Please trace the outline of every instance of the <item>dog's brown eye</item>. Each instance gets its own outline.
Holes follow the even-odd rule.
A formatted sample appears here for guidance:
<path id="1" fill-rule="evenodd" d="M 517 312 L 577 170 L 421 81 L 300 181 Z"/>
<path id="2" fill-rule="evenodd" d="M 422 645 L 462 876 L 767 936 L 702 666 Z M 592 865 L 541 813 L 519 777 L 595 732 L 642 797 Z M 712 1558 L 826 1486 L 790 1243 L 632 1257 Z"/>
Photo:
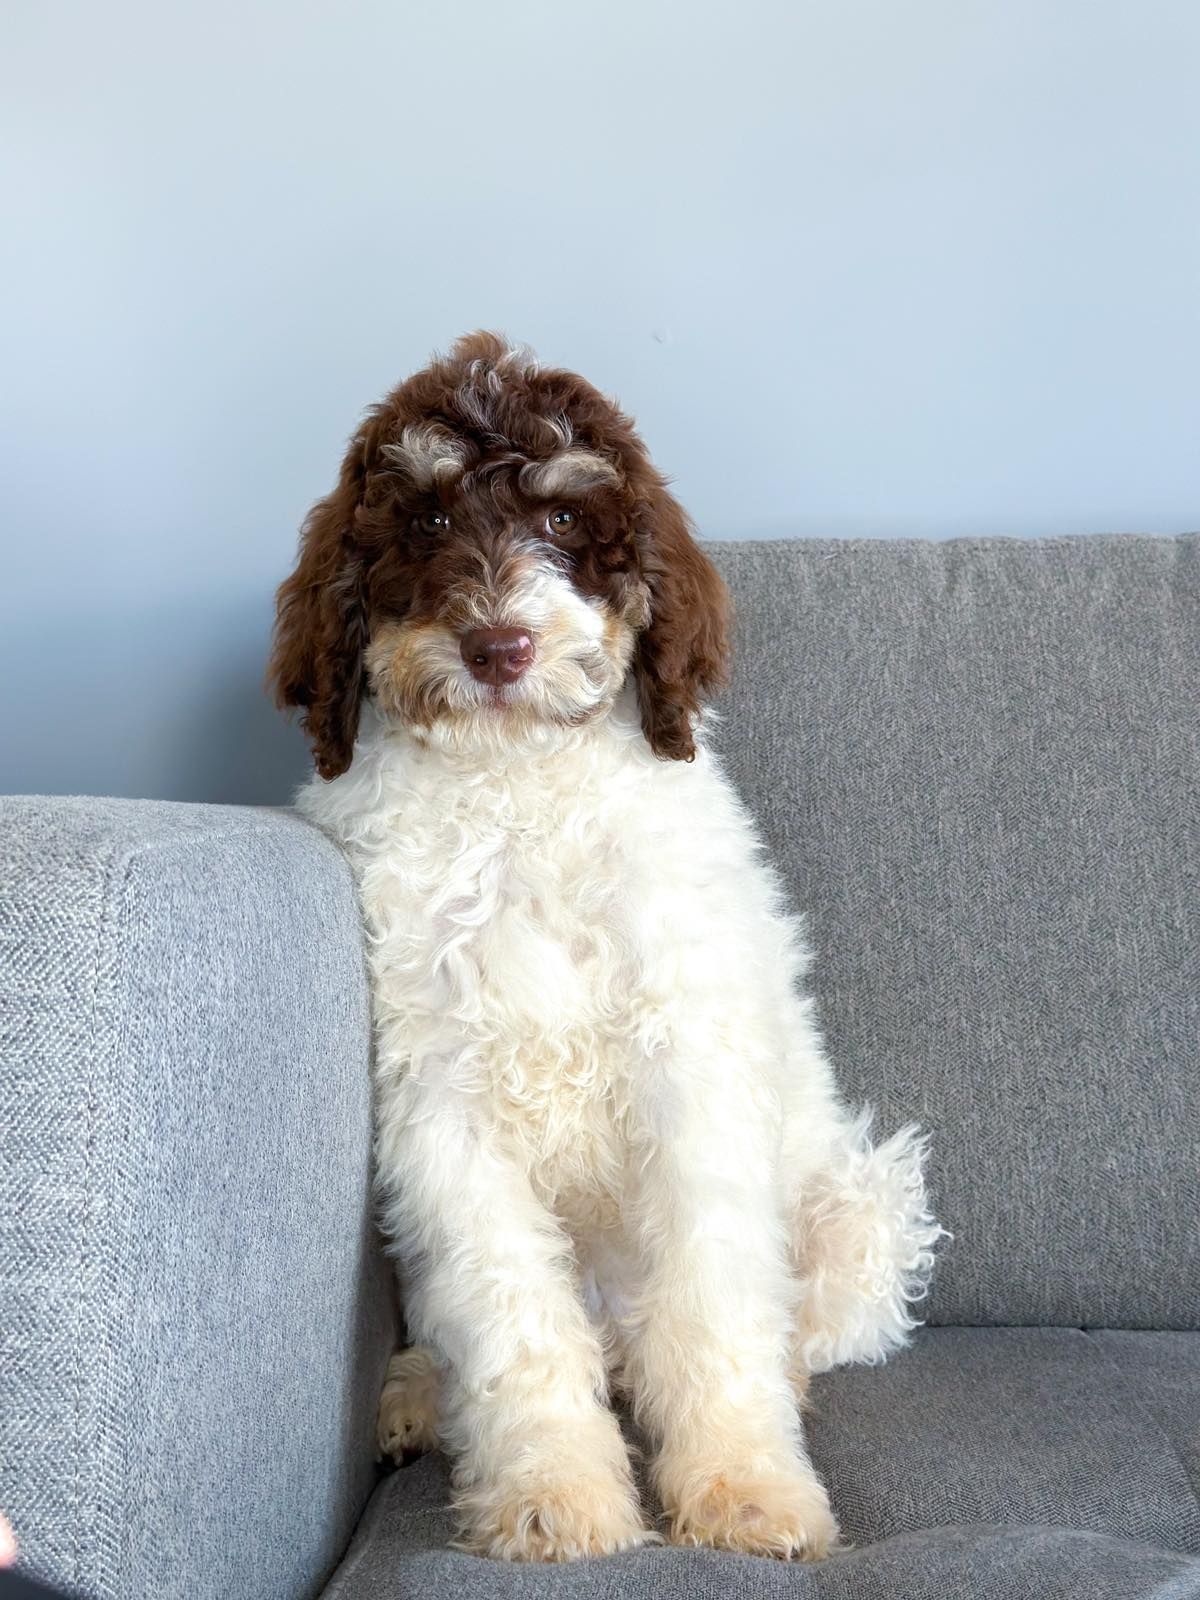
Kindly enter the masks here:
<path id="1" fill-rule="evenodd" d="M 426 513 L 419 520 L 419 526 L 424 533 L 434 534 L 447 531 L 450 526 L 450 519 L 447 513 L 440 511 Z"/>
<path id="2" fill-rule="evenodd" d="M 551 535 L 560 535 L 569 531 L 577 525 L 578 518 L 574 512 L 564 509 L 560 509 L 550 514 L 545 523 L 546 532 Z"/>

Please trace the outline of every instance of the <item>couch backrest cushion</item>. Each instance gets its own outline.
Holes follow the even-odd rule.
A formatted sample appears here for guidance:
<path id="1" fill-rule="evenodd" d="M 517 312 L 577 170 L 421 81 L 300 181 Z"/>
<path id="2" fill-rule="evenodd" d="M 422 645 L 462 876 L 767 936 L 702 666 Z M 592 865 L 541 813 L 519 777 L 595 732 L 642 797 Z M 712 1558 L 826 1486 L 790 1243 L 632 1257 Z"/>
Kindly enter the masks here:
<path id="1" fill-rule="evenodd" d="M 847 1096 L 876 1104 L 882 1130 L 915 1118 L 933 1132 L 932 1181 L 938 1215 L 952 1231 L 927 1309 L 931 1321 L 1197 1328 L 1200 1312 L 1200 540 L 1115 536 L 1044 541 L 790 542 L 710 546 L 738 602 L 737 664 L 717 739 L 737 784 L 755 811 L 816 948 L 812 985 Z"/>

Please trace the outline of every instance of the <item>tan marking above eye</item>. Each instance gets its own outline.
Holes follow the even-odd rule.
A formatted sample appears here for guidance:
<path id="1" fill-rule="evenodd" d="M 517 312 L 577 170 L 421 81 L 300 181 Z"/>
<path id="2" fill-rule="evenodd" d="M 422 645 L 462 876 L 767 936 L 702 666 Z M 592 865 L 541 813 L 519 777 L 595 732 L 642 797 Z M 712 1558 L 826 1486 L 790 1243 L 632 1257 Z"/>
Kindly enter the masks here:
<path id="1" fill-rule="evenodd" d="M 595 488 L 616 486 L 621 482 L 619 473 L 611 462 L 591 451 L 569 448 L 560 451 L 546 460 L 529 462 L 520 471 L 520 486 L 526 494 L 546 500 L 565 494 L 575 495 Z"/>
<path id="2" fill-rule="evenodd" d="M 451 482 L 460 477 L 465 469 L 467 448 L 463 441 L 455 438 L 443 428 L 433 423 L 406 425 L 399 441 L 384 444 L 380 450 L 384 459 L 406 474 L 419 489 L 427 490 L 442 482 Z"/>

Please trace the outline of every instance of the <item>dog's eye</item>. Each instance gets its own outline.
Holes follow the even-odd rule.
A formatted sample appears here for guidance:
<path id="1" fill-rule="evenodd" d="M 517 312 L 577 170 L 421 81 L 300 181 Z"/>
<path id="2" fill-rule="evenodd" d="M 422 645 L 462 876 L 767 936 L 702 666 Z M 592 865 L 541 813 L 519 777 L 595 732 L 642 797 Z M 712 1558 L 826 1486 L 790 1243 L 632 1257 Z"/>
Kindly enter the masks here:
<path id="1" fill-rule="evenodd" d="M 564 509 L 560 509 L 553 512 L 546 518 L 545 529 L 546 533 L 552 536 L 564 534 L 574 528 L 578 522 L 578 518 L 574 512 Z"/>
<path id="2" fill-rule="evenodd" d="M 447 531 L 450 526 L 450 519 L 447 513 L 441 511 L 427 512 L 418 519 L 418 525 L 422 531 L 428 534 L 435 534 Z"/>

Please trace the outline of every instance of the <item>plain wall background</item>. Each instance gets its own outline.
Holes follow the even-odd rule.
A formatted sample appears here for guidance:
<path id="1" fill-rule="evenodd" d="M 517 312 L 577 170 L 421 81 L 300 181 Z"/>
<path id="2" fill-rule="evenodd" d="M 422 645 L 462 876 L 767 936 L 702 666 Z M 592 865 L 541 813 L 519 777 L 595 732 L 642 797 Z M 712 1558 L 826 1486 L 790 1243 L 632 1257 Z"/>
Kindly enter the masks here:
<path id="1" fill-rule="evenodd" d="M 620 396 L 708 535 L 932 535 L 1182 531 L 1200 523 L 1200 9 L 1193 0 L 729 0 L 611 0 L 599 7 L 544 0 L 140 2 L 8 0 L 0 93 L 6 152 L 4 518 L 0 589 L 0 788 L 276 802 L 306 770 L 301 743 L 260 694 L 274 586 L 287 570 L 305 508 L 331 484 L 344 441 L 365 404 L 465 328 L 496 325 Z"/>

